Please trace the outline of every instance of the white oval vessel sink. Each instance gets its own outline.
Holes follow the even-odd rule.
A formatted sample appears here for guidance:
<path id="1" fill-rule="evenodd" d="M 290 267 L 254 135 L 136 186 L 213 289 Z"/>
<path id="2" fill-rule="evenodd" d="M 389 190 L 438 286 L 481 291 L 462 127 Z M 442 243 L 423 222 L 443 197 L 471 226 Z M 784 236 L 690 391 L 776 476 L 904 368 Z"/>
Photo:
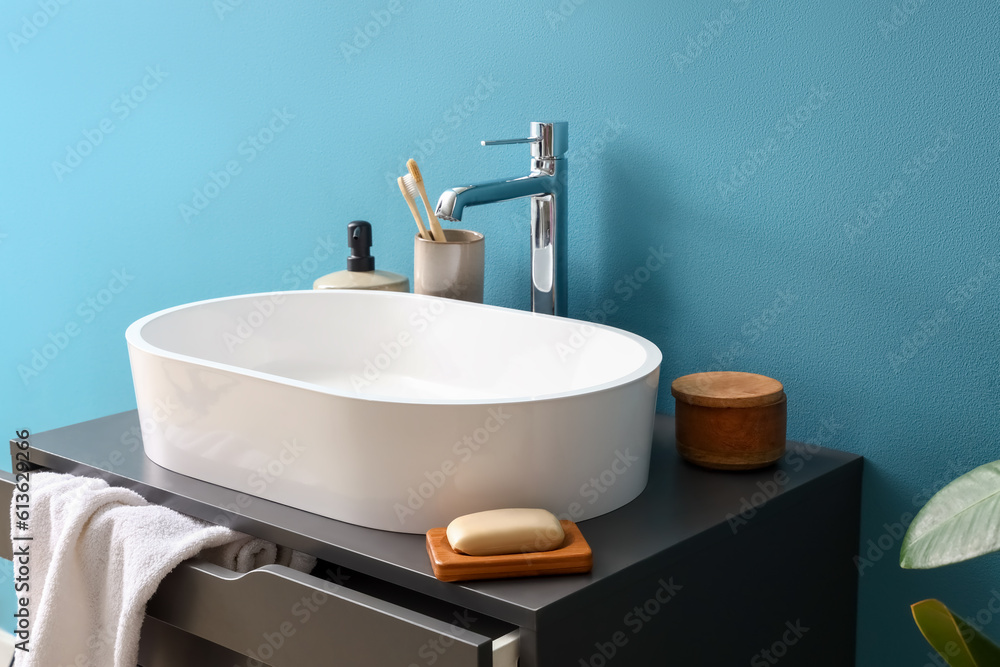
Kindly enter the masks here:
<path id="1" fill-rule="evenodd" d="M 628 332 L 575 320 L 419 295 L 366 291 L 303 291 L 244 295 L 192 303 L 151 314 L 130 325 L 126 333 L 145 451 L 153 462 L 178 473 L 353 524 L 397 532 L 422 533 L 463 514 L 502 507 L 538 507 L 578 522 L 614 510 L 636 497 L 646 485 L 661 354 L 654 344 Z"/>

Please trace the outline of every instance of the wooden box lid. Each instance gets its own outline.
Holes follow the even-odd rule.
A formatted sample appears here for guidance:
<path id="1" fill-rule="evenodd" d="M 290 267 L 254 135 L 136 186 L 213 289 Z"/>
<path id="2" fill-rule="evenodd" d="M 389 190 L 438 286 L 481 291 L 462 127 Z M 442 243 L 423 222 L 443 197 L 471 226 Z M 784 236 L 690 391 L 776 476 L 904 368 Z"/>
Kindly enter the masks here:
<path id="1" fill-rule="evenodd" d="M 784 397 L 783 386 L 779 381 L 759 374 L 731 371 L 718 371 L 691 374 L 680 377 L 674 380 L 671 386 L 671 393 L 676 399 L 692 405 L 708 407 L 735 407 L 744 408 L 765 406 L 778 402 Z"/>

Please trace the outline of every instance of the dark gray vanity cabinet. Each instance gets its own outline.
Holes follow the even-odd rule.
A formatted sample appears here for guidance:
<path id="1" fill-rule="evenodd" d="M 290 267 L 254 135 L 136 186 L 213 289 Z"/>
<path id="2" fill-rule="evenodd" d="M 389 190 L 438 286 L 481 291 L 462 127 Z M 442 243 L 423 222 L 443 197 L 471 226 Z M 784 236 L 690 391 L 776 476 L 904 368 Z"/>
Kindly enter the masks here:
<path id="1" fill-rule="evenodd" d="M 48 470 L 97 477 L 135 490 L 150 501 L 312 554 L 322 561 L 310 576 L 272 565 L 241 576 L 199 561 L 186 562 L 168 577 L 148 607 L 141 652 L 142 666 L 213 665 L 444 667 L 513 664 L 514 654 L 522 667 L 585 667 L 663 665 L 726 667 L 731 665 L 836 666 L 854 665 L 859 520 L 862 458 L 847 453 L 790 441 L 786 457 L 775 467 L 740 473 L 711 472 L 683 463 L 673 449 L 673 418 L 658 415 L 648 487 L 637 499 L 617 511 L 579 524 L 594 553 L 594 570 L 589 574 L 445 584 L 433 578 L 422 536 L 391 533 L 358 527 L 238 493 L 168 471 L 149 461 L 135 444 L 137 414 L 133 411 L 30 436 L 32 464 Z M 11 491 L 9 475 L 0 488 Z"/>

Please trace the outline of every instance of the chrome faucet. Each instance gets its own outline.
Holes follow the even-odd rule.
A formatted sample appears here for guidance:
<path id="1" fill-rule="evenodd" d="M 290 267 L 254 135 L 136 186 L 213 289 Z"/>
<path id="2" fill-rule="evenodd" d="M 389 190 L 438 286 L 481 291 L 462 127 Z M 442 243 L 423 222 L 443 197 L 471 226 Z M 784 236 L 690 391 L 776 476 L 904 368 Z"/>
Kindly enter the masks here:
<path id="1" fill-rule="evenodd" d="M 461 221 L 465 207 L 485 204 L 530 196 L 531 262 L 531 308 L 533 312 L 567 316 L 567 219 L 567 187 L 568 165 L 565 156 L 568 146 L 568 124 L 564 122 L 531 122 L 531 137 L 524 139 L 481 142 L 483 146 L 531 143 L 531 170 L 527 176 L 457 187 L 447 190 L 440 196 L 436 208 L 436 217 L 451 221 Z"/>

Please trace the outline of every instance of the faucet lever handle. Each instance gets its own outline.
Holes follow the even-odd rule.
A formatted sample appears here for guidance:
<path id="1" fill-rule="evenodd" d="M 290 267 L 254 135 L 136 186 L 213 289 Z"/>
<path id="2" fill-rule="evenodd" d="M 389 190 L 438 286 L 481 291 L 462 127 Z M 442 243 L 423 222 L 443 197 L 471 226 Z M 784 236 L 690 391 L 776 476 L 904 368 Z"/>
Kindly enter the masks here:
<path id="1" fill-rule="evenodd" d="M 566 154 L 568 147 L 568 124 L 564 122 L 545 123 L 541 122 L 531 122 L 530 127 L 531 136 L 527 138 L 490 141 L 481 141 L 483 146 L 518 144 L 531 144 L 531 154 L 533 158 L 544 159 L 556 159 L 561 158 Z"/>
<path id="2" fill-rule="evenodd" d="M 497 140 L 483 140 L 480 144 L 483 146 L 506 145 L 515 144 L 536 143 L 541 141 L 541 137 L 532 137 L 532 138 Z"/>

